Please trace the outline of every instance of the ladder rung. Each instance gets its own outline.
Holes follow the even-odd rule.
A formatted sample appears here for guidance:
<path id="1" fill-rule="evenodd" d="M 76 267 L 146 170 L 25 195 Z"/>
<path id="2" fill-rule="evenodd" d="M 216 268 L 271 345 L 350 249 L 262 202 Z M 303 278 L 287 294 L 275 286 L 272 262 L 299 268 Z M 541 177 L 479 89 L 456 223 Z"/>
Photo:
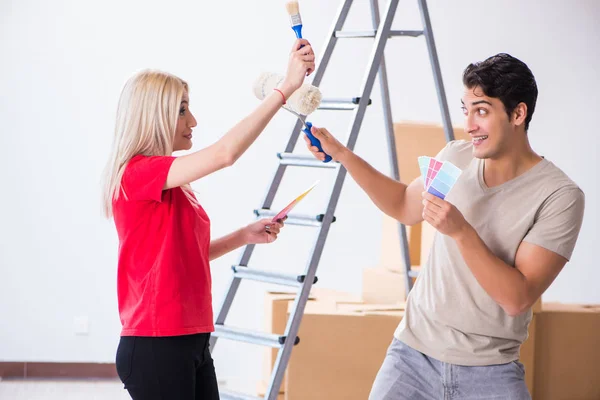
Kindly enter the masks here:
<path id="1" fill-rule="evenodd" d="M 350 99 L 323 99 L 319 105 L 318 109 L 323 110 L 352 110 L 358 107 L 361 97 L 355 97 Z M 368 106 L 372 104 L 372 100 L 369 98 Z"/>
<path id="2" fill-rule="evenodd" d="M 267 346 L 275 348 L 280 348 L 285 342 L 286 336 L 272 334 L 225 326 L 216 323 L 214 335 L 218 337 L 222 338 Z M 299 342 L 299 337 L 296 337 L 295 345 Z"/>
<path id="3" fill-rule="evenodd" d="M 417 270 L 410 270 L 408 273 L 409 277 L 415 278 L 418 277 L 419 273 L 419 271 Z"/>
<path id="4" fill-rule="evenodd" d="M 363 31 L 335 31 L 335 37 L 340 38 L 374 38 L 378 32 L 375 30 L 365 30 Z M 389 37 L 398 36 L 402 36 L 417 37 L 423 35 L 423 31 L 413 30 L 391 30 L 389 36 Z"/>
<path id="5" fill-rule="evenodd" d="M 301 287 L 305 280 L 306 275 L 299 275 L 285 274 L 261 270 L 238 265 L 232 267 L 235 277 L 263 282 L 271 283 L 296 287 Z M 314 276 L 313 284 L 317 282 L 318 278 Z"/>
<path id="6" fill-rule="evenodd" d="M 318 227 L 322 225 L 322 221 L 324 217 L 324 214 L 314 215 L 288 214 L 288 218 L 285 220 L 285 224 L 289 225 L 310 226 Z M 277 212 L 271 210 L 265 209 L 258 210 L 254 210 L 255 215 L 258 217 L 263 217 L 267 218 L 276 216 Z M 332 223 L 336 221 L 336 217 L 334 215 Z"/>
<path id="7" fill-rule="evenodd" d="M 261 397 L 252 396 L 232 391 L 226 390 L 219 390 L 219 393 L 220 399 L 225 400 L 265 400 L 263 399 L 265 398 Z"/>
<path id="8" fill-rule="evenodd" d="M 320 160 L 316 159 L 312 156 L 299 155 L 291 153 L 278 153 L 277 155 L 280 160 L 280 163 L 284 165 L 310 167 L 335 169 L 339 166 L 339 162 L 332 162 L 326 163 Z"/>
<path id="9" fill-rule="evenodd" d="M 390 31 L 390 36 L 401 36 L 418 37 L 423 35 L 425 31 L 413 30 L 392 30 L 394 31 Z"/>

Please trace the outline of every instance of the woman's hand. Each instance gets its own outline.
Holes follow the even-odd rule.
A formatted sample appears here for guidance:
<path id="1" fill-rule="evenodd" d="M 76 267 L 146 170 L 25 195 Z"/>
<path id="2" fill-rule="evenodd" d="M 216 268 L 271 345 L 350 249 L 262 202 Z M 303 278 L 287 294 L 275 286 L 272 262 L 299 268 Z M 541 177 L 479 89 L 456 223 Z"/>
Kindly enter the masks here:
<path id="1" fill-rule="evenodd" d="M 311 74 L 315 69 L 315 56 L 312 47 L 308 41 L 304 39 L 298 39 L 294 44 L 290 54 L 286 76 L 279 88 L 285 95 L 286 99 L 302 85 L 305 77 Z"/>
<path id="2" fill-rule="evenodd" d="M 280 220 L 273 223 L 271 219 L 263 219 L 246 226 L 244 229 L 245 240 L 247 244 L 257 244 L 270 243 L 274 242 L 284 225 L 284 221 Z"/>

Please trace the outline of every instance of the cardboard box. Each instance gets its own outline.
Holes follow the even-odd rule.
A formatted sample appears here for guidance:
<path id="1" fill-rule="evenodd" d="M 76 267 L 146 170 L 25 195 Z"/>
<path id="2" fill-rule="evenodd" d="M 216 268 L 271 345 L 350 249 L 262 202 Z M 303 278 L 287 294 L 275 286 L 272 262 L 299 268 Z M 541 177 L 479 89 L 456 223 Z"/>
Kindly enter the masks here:
<path id="1" fill-rule="evenodd" d="M 394 130 L 396 145 L 396 152 L 398 159 L 398 165 L 400 173 L 401 181 L 408 184 L 421 175 L 417 160 L 419 156 L 427 156 L 434 157 L 445 147 L 446 143 L 443 126 L 440 124 L 401 121 L 394 124 Z M 412 265 L 425 265 L 432 238 L 431 226 L 425 223 L 421 223 L 411 227 L 411 229 L 421 231 L 421 244 L 417 244 L 414 239 L 410 245 L 416 245 L 419 256 L 412 254 L 412 249 L 410 249 Z M 462 127 L 455 126 L 453 129 L 455 139 L 470 140 L 469 136 Z M 397 236 L 395 243 L 399 243 Z M 395 265 L 402 264 L 396 261 Z M 391 264 L 386 261 L 385 264 Z"/>
<path id="2" fill-rule="evenodd" d="M 379 265 L 395 272 L 404 272 L 404 266 L 400 242 L 399 227 L 399 223 L 394 219 L 384 214 L 382 221 L 382 236 L 381 255 Z M 409 246 L 409 254 L 411 265 L 420 265 L 421 249 L 421 223 L 411 226 L 406 226 L 408 246 Z"/>
<path id="3" fill-rule="evenodd" d="M 363 400 L 368 398 L 374 379 L 382 364 L 387 350 L 393 338 L 393 334 L 403 316 L 403 307 L 390 305 L 343 304 L 339 302 L 333 306 L 324 303 L 314 302 L 308 305 L 299 332 L 302 341 L 293 349 L 293 355 L 288 366 L 285 391 L 288 400 L 339 400 Z"/>
<path id="4" fill-rule="evenodd" d="M 299 333 L 300 343 L 294 348 L 278 398 L 289 400 L 306 398 L 317 399 L 340 399 L 367 398 L 375 376 L 380 367 L 395 330 L 404 314 L 405 303 L 389 299 L 395 304 L 369 304 L 361 302 L 355 295 L 331 290 L 314 288 L 306 308 Z M 295 294 L 270 292 L 266 294 L 267 324 L 274 333 L 283 334 Z M 526 379 L 530 392 L 533 392 L 533 382 L 535 359 L 535 330 L 537 316 L 534 316 L 530 329 L 529 337 L 521 349 L 521 361 L 526 367 Z M 262 386 L 258 388 L 258 393 L 263 395 L 277 354 L 276 349 L 265 349 L 266 353 Z M 401 275 L 381 268 L 370 268 L 386 275 L 388 281 L 390 274 L 396 274 L 396 282 L 403 282 Z"/>
<path id="5" fill-rule="evenodd" d="M 385 268 L 398 273 L 404 273 L 404 266 L 397 221 L 384 214 L 382 222 L 382 241 L 380 265 Z M 424 222 L 411 226 L 406 226 L 411 266 L 426 265 L 436 231 L 429 223 Z"/>
<path id="6" fill-rule="evenodd" d="M 296 292 L 267 292 L 265 296 L 265 332 L 283 335 L 287 324 L 289 303 L 293 303 L 296 296 Z M 361 302 L 360 297 L 349 293 L 328 289 L 313 287 L 310 295 L 308 304 L 315 302 L 328 303 L 335 304 L 335 301 L 354 302 Z M 265 382 L 269 380 L 277 357 L 278 349 L 269 348 L 265 348 L 263 362 L 263 379 Z M 294 355 L 294 351 L 292 351 L 292 358 Z"/>
<path id="7" fill-rule="evenodd" d="M 417 159 L 420 156 L 428 156 L 432 157 L 436 156 L 439 151 L 445 147 L 446 143 L 443 127 L 441 124 L 435 124 L 418 122 L 400 121 L 394 124 L 394 132 L 396 144 L 396 151 L 401 181 L 405 183 L 409 183 L 420 175 L 420 172 Z M 455 139 L 471 140 L 469 135 L 464 132 L 464 128 L 456 126 L 453 128 Z"/>
<path id="8" fill-rule="evenodd" d="M 402 261 L 402 254 L 397 221 L 385 214 L 382 223 L 383 234 L 382 235 L 382 252 L 380 265 L 394 272 L 404 273 L 404 265 Z M 407 226 L 407 235 L 411 265 L 415 266 L 426 265 L 436 231 L 428 222 L 423 222 L 412 226 Z"/>
<path id="9" fill-rule="evenodd" d="M 395 304 L 402 303 L 406 300 L 405 279 L 404 273 L 395 272 L 385 268 L 379 267 L 374 268 L 367 268 L 363 270 L 362 295 L 362 299 L 365 303 L 386 304 Z M 421 267 L 413 265 L 412 269 L 418 271 Z M 413 277 L 413 283 L 417 280 Z"/>
<path id="10" fill-rule="evenodd" d="M 419 156 L 435 156 L 446 145 L 446 141 L 442 124 L 433 124 L 414 122 L 402 121 L 394 124 L 394 130 L 396 145 L 396 151 L 401 181 L 407 185 L 421 175 L 417 160 Z M 382 252 L 380 265 L 391 270 L 403 273 L 403 264 L 397 222 L 390 217 L 384 215 L 383 227 Z M 420 223 L 407 228 L 407 235 L 411 265 L 424 265 L 426 260 L 429 249 L 431 232 L 426 232 L 426 240 L 420 239 L 426 224 Z M 463 127 L 454 127 L 454 134 L 456 139 L 470 140 L 469 135 L 465 133 Z M 421 243 L 425 243 L 424 247 Z"/>
<path id="11" fill-rule="evenodd" d="M 262 380 L 258 382 L 257 387 L 257 395 L 262 398 L 264 398 L 266 394 L 267 384 L 267 382 Z M 281 386 L 280 390 L 277 397 L 277 400 L 286 400 L 286 398 L 285 394 L 283 390 L 284 382 Z"/>
<path id="12" fill-rule="evenodd" d="M 600 399 L 600 305 L 569 305 L 557 303 L 543 303 L 542 313 L 537 314 L 535 361 L 534 400 L 593 400 Z"/>
<path id="13" fill-rule="evenodd" d="M 385 214 L 382 221 L 382 237 L 381 256 L 379 266 L 402 276 L 402 280 L 405 272 L 401 248 L 398 222 Z M 421 264 L 427 260 L 435 232 L 435 229 L 427 223 L 420 223 L 415 225 L 406 227 L 410 260 L 412 265 L 411 269 L 417 269 Z M 404 285 L 402 285 L 400 296 L 402 300 L 406 300 L 406 293 Z"/>

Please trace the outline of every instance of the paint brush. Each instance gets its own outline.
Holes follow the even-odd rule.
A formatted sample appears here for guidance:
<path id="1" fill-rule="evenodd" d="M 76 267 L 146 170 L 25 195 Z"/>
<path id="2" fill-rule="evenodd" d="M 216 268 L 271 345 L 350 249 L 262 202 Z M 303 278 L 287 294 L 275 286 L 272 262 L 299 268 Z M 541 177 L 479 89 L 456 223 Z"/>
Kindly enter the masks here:
<path id="1" fill-rule="evenodd" d="M 291 27 L 294 31 L 298 39 L 302 39 L 302 22 L 299 10 L 299 4 L 297 0 L 293 0 L 286 3 L 286 8 L 290 18 Z"/>

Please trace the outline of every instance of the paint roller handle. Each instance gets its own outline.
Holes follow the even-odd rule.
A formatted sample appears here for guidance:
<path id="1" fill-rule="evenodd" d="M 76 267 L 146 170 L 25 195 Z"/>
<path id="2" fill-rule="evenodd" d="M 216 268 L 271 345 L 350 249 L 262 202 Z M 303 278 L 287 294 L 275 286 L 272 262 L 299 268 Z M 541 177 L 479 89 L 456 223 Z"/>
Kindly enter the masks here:
<path id="1" fill-rule="evenodd" d="M 319 151 L 324 153 L 325 154 L 325 158 L 323 162 L 327 163 L 331 161 L 332 157 L 324 152 L 321 144 L 319 140 L 311 133 L 310 129 L 312 128 L 312 124 L 309 121 L 305 122 L 306 127 L 303 130 L 303 131 L 309 139 L 311 143 L 311 145 L 316 147 L 320 150 Z"/>

